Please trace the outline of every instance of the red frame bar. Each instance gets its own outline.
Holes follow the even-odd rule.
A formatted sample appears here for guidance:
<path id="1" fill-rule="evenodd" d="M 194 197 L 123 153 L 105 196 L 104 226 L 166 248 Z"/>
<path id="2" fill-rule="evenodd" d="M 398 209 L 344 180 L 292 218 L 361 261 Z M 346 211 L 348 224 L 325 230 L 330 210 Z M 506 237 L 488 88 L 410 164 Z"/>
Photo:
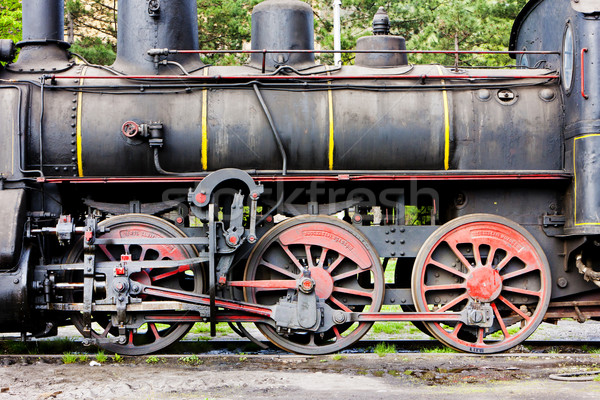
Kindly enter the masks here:
<path id="1" fill-rule="evenodd" d="M 186 81 L 190 80 L 205 81 L 257 80 L 272 80 L 277 81 L 302 79 L 303 80 L 361 80 L 370 79 L 383 80 L 387 79 L 408 80 L 425 80 L 429 79 L 440 80 L 444 79 L 449 80 L 455 79 L 460 80 L 483 79 L 497 80 L 524 79 L 558 79 L 560 75 L 534 75 L 530 76 L 524 75 L 502 75 L 498 76 L 486 75 L 413 75 L 393 75 L 366 75 L 362 76 L 318 75 L 286 76 L 261 75 L 215 76 L 165 75 L 118 75 L 96 76 L 70 75 L 65 76 L 59 75 L 46 75 L 45 79 L 55 80 L 74 79 L 118 80 L 122 79 L 131 80 L 175 80 Z"/>
<path id="2" fill-rule="evenodd" d="M 167 50 L 171 54 L 252 54 L 295 53 L 330 54 L 343 54 L 372 53 L 413 54 L 447 54 L 451 55 L 460 54 L 504 54 L 508 55 L 529 54 L 553 54 L 560 55 L 560 51 L 500 51 L 452 50 L 310 50 L 306 49 L 272 50 L 263 49 L 261 50 Z"/>
<path id="3" fill-rule="evenodd" d="M 514 173 L 504 174 L 500 173 L 482 174 L 470 174 L 466 173 L 456 174 L 407 174 L 357 175 L 338 174 L 322 175 L 302 175 L 292 176 L 288 175 L 252 176 L 258 182 L 276 182 L 333 181 L 410 181 L 414 180 L 433 181 L 457 181 L 480 180 L 496 181 L 509 180 L 570 180 L 573 176 L 565 171 L 555 173 L 544 173 L 518 174 Z M 37 178 L 38 183 L 79 183 L 84 184 L 127 183 L 174 183 L 199 182 L 203 180 L 204 176 L 190 177 L 168 177 L 157 176 L 153 177 L 91 177 Z"/>
<path id="4" fill-rule="evenodd" d="M 582 48 L 581 53 L 581 94 L 584 99 L 589 99 L 589 97 L 585 92 L 585 66 L 584 61 L 585 57 L 584 56 L 587 51 L 588 53 L 588 48 Z"/>

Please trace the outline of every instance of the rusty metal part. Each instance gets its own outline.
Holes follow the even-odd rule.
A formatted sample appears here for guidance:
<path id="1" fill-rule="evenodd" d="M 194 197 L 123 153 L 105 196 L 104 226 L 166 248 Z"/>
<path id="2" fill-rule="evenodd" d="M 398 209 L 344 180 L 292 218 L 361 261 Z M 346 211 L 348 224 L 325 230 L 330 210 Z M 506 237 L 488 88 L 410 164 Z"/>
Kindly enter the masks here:
<path id="1" fill-rule="evenodd" d="M 600 271 L 595 271 L 591 268 L 587 267 L 582 260 L 582 254 L 576 255 L 576 266 L 578 270 L 584 277 L 585 281 L 591 281 L 595 284 L 600 287 Z"/>

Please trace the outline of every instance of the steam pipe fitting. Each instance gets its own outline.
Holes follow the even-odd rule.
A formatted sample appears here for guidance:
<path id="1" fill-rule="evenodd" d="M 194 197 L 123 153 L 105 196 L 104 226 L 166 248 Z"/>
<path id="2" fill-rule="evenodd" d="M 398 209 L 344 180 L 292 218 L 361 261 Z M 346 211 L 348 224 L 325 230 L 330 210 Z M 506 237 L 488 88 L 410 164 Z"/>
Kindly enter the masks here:
<path id="1" fill-rule="evenodd" d="M 576 258 L 576 266 L 579 271 L 584 277 L 585 281 L 591 281 L 595 284 L 600 287 L 600 272 L 595 271 L 584 264 L 582 260 L 582 254 L 578 254 Z"/>

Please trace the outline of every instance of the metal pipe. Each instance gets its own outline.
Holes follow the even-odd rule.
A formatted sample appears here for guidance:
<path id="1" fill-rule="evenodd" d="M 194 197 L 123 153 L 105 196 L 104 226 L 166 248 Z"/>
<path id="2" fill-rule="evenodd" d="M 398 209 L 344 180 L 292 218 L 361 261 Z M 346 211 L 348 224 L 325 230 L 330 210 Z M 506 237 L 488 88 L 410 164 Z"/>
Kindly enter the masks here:
<path id="1" fill-rule="evenodd" d="M 341 0 L 334 0 L 333 5 L 333 20 L 334 18 L 333 24 L 334 28 L 334 51 L 340 51 L 341 49 Z M 341 58 L 341 53 L 334 53 L 334 63 L 336 66 L 340 66 L 342 61 Z"/>
<path id="2" fill-rule="evenodd" d="M 40 41 L 64 41 L 64 4 L 63 0 L 22 0 L 22 10 L 23 26 L 22 30 L 23 36 L 23 42 Z"/>
<path id="3" fill-rule="evenodd" d="M 287 156 L 282 142 L 279 134 L 275 126 L 274 122 L 266 104 L 256 84 L 254 84 L 253 87 L 259 101 L 267 118 L 272 130 L 283 161 L 282 171 L 282 175 L 287 175 Z"/>

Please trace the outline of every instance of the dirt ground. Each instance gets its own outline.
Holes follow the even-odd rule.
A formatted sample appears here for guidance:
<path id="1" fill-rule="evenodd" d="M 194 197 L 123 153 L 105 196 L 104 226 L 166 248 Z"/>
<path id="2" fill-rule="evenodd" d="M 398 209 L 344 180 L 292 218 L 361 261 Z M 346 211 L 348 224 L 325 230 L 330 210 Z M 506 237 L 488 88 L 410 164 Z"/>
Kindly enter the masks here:
<path id="1" fill-rule="evenodd" d="M 270 356 L 233 355 L 221 356 L 167 356 L 126 358 L 120 363 L 110 360 L 99 366 L 90 366 L 89 361 L 63 365 L 60 357 L 18 356 L 0 356 L 0 400 L 9 399 L 250 399 L 278 398 L 319 400 L 344 399 L 481 399 L 600 399 L 600 381 L 566 382 L 551 380 L 550 374 L 600 370 L 600 354 L 562 354 L 478 356 L 458 354 L 413 353 L 380 355 L 372 354 L 355 354 L 314 357 L 284 355 Z"/>

